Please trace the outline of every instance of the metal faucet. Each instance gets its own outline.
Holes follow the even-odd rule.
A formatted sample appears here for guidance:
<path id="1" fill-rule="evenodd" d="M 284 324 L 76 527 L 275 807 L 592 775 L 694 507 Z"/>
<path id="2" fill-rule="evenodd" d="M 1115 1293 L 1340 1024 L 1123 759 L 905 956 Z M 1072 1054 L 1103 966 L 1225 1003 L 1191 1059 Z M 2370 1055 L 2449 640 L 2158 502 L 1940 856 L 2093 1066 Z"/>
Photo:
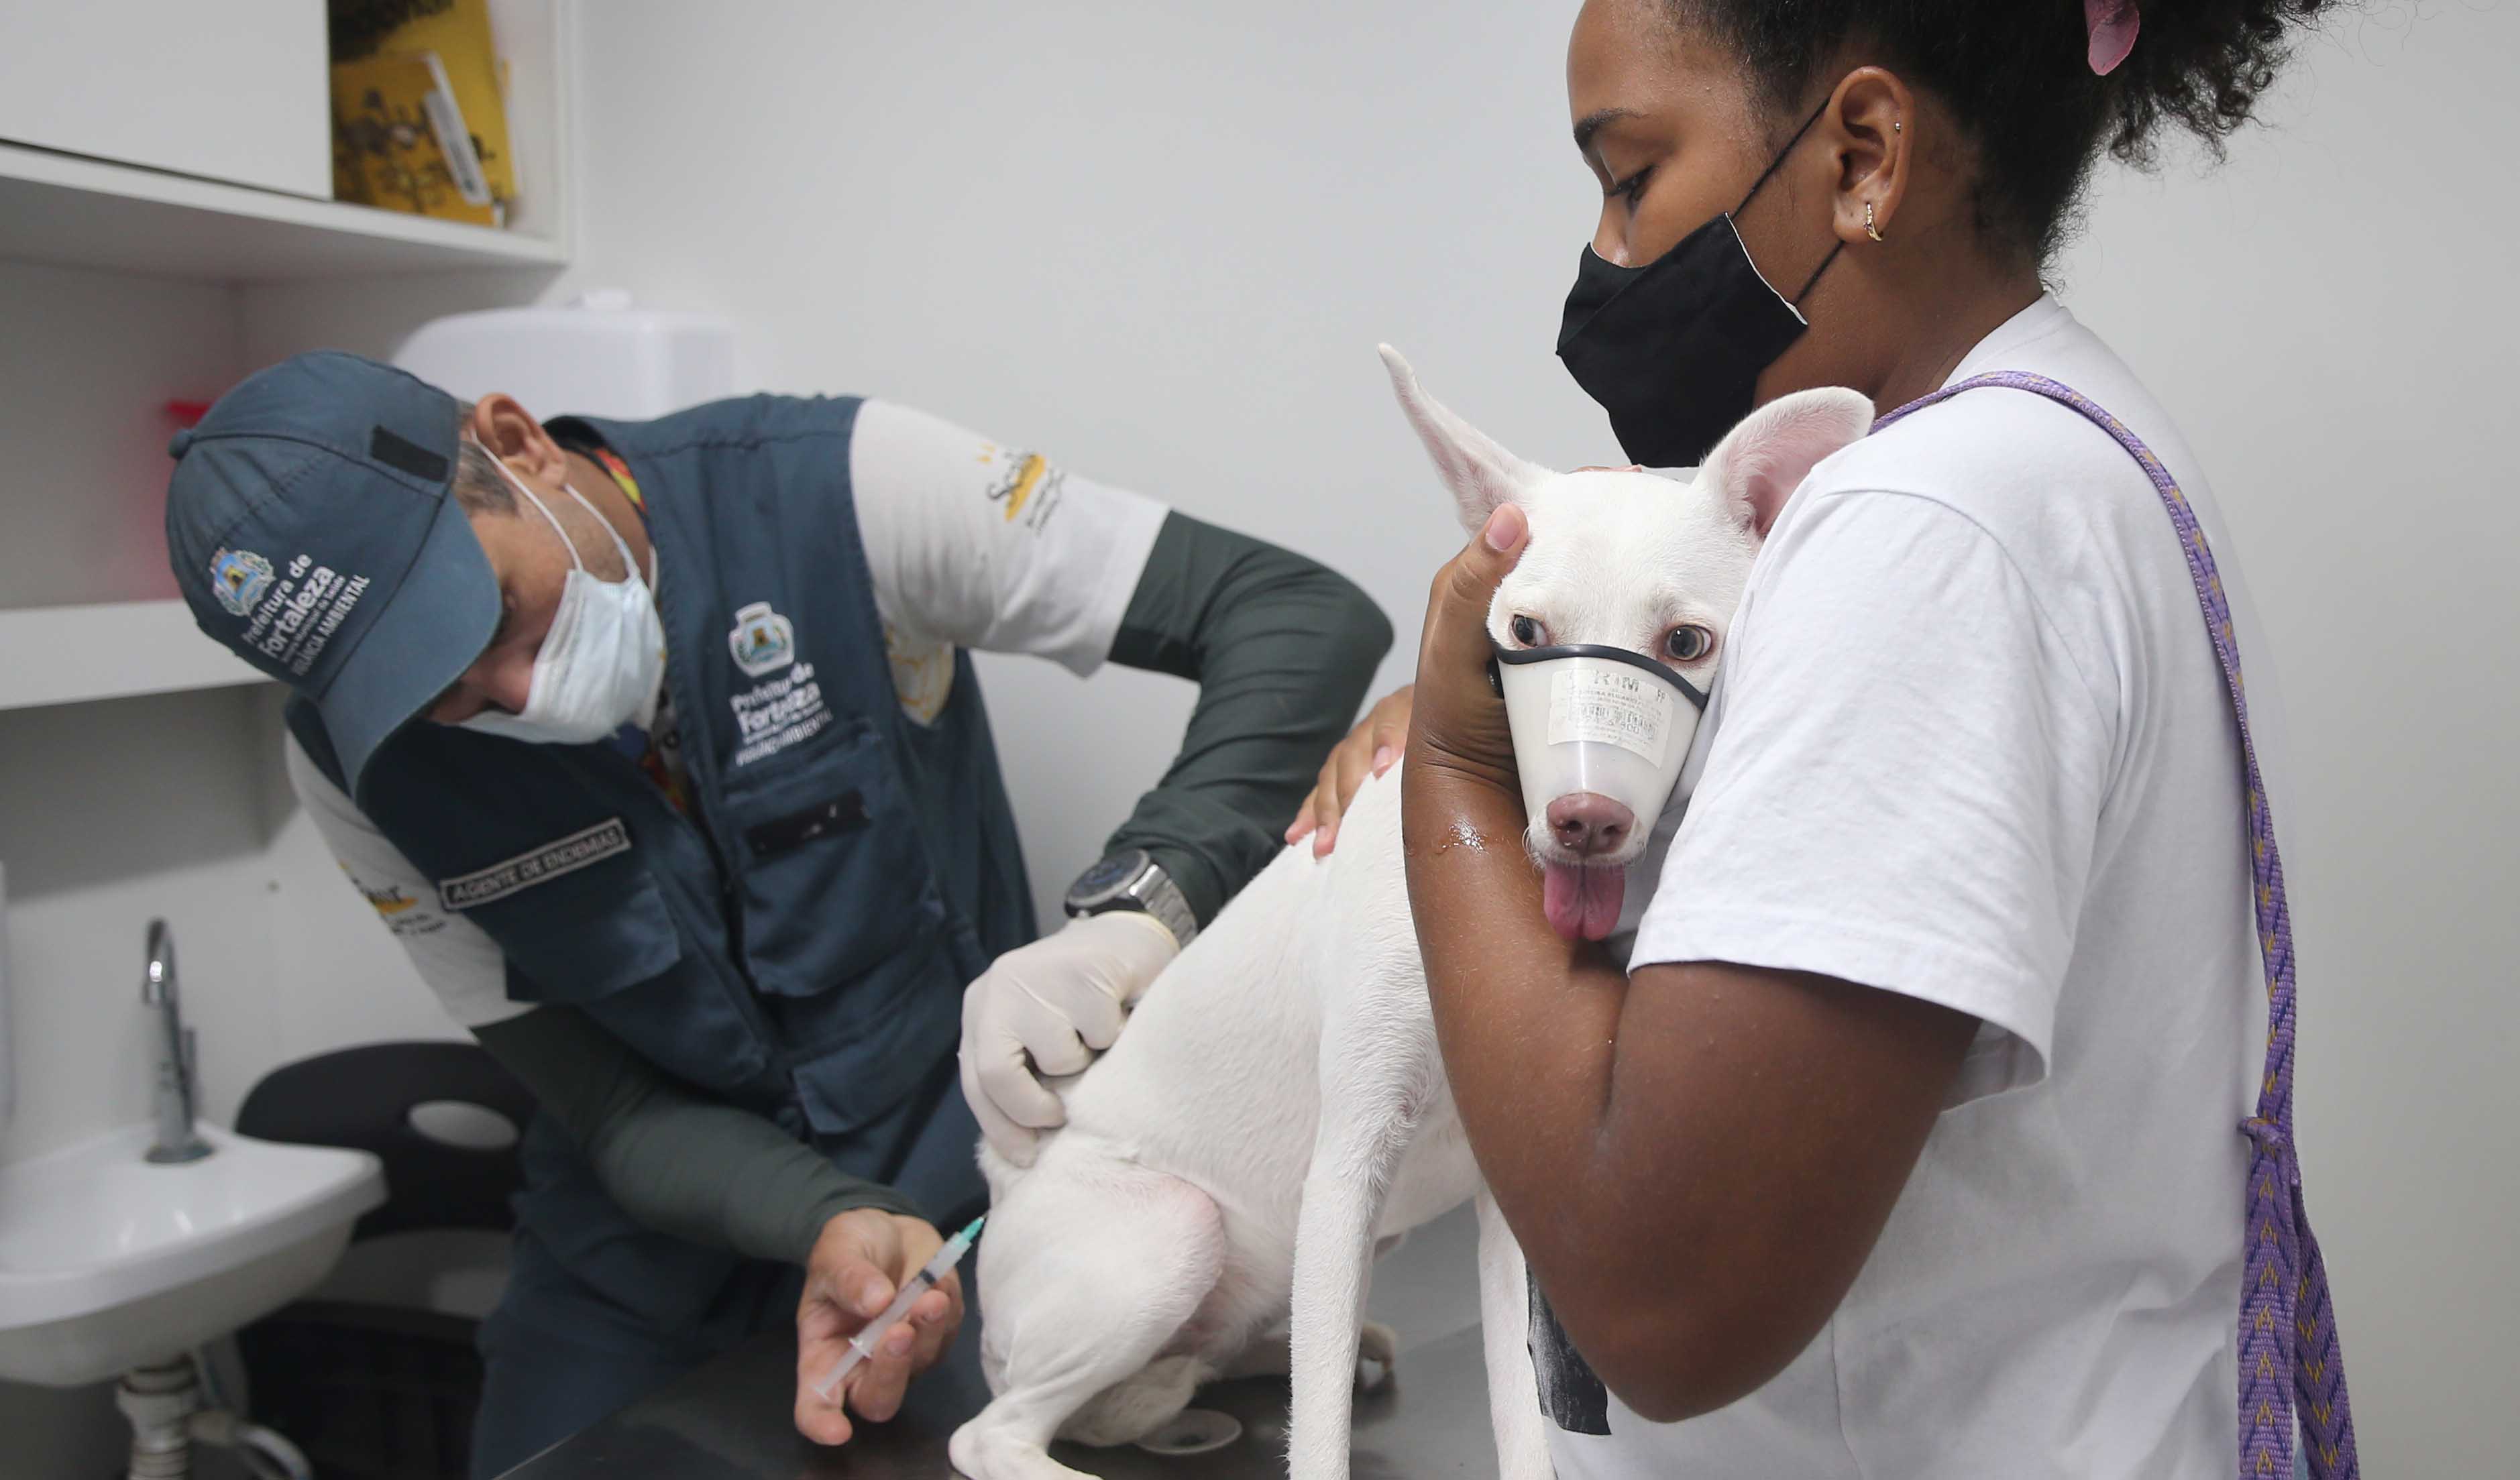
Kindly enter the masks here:
<path id="1" fill-rule="evenodd" d="M 172 936 L 164 919 L 153 919 L 148 928 L 148 961 L 141 993 L 143 1004 L 159 1009 L 164 1037 L 156 1072 L 154 1103 L 157 1138 L 145 1156 L 151 1164 L 176 1164 L 194 1161 L 211 1154 L 213 1148 L 201 1140 L 194 1128 L 197 1058 L 195 1032 L 182 1024 Z"/>

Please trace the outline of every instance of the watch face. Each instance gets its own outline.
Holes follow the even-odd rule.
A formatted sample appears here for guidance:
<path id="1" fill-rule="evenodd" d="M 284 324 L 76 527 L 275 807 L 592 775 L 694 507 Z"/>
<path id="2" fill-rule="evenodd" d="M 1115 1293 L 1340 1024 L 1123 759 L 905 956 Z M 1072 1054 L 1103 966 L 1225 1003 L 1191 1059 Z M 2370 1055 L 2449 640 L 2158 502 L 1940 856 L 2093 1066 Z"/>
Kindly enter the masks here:
<path id="1" fill-rule="evenodd" d="M 1082 903 L 1096 902 L 1098 898 L 1125 885 L 1144 869 L 1148 857 L 1143 851 L 1132 849 L 1102 860 L 1078 876 L 1070 890 L 1070 898 Z"/>

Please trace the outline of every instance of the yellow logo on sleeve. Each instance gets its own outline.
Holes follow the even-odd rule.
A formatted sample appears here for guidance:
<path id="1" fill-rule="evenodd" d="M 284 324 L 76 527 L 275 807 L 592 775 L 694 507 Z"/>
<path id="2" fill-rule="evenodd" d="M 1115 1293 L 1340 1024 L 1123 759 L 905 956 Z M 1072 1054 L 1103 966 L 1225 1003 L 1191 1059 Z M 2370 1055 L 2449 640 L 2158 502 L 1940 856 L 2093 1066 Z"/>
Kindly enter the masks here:
<path id="1" fill-rule="evenodd" d="M 373 887 L 361 879 L 344 864 L 341 871 L 394 935 L 405 938 L 435 933 L 446 925 L 445 917 L 432 909 L 425 908 L 423 900 L 397 885 Z"/>
<path id="2" fill-rule="evenodd" d="M 1012 474 L 991 489 L 987 497 L 1005 505 L 1003 516 L 1007 521 L 1013 521 L 1036 491 L 1049 470 L 1047 462 L 1039 453 L 1025 453 L 1015 460 Z"/>
<path id="3" fill-rule="evenodd" d="M 370 890 L 363 887 L 361 891 L 380 916 L 389 919 L 415 907 L 419 901 L 397 888 L 388 888 L 382 890 Z"/>
<path id="4" fill-rule="evenodd" d="M 981 452 L 977 460 L 991 471 L 983 490 L 988 502 L 1003 505 L 1002 518 L 1038 534 L 1061 505 L 1065 473 L 1040 454 L 988 445 Z"/>

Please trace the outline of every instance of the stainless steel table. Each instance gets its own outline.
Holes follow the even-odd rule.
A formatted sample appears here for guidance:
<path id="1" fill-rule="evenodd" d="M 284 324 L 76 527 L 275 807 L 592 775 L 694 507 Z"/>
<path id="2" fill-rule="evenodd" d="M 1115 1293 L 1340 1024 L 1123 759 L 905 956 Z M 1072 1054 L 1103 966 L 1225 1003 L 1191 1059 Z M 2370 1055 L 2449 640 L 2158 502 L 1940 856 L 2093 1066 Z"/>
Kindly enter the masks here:
<path id="1" fill-rule="evenodd" d="M 769 1333 L 661 1388 L 510 1473 L 509 1480 L 937 1480 L 952 1476 L 945 1446 L 952 1429 L 988 1400 L 976 1364 L 976 1330 L 968 1325 L 950 1360 L 914 1384 L 903 1413 L 887 1425 L 865 1425 L 850 1445 L 822 1451 L 796 1435 L 791 1422 L 794 1348 L 790 1332 Z M 1430 1226 L 1375 1266 L 1372 1312 L 1399 1331 L 1403 1347 L 1397 1372 L 1383 1390 L 1357 1400 L 1353 1470 L 1354 1480 L 1416 1480 L 1419 1477 L 1493 1476 L 1495 1468 L 1476 1319 L 1474 1224 L 1464 1210 Z M 1198 1457 L 1160 1457 L 1132 1448 L 1058 1447 L 1062 1461 L 1107 1480 L 1264 1480 L 1283 1473 L 1286 1386 L 1281 1379 L 1250 1379 L 1213 1385 L 1196 1402 L 1235 1414 L 1245 1426 L 1239 1441 Z"/>

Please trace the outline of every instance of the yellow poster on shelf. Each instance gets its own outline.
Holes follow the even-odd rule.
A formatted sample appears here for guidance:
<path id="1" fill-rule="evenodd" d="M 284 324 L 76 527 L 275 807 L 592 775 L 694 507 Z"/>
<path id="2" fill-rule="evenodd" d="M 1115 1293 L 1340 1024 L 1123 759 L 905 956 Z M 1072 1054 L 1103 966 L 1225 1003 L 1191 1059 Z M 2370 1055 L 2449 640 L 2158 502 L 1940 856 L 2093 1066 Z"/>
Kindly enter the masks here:
<path id="1" fill-rule="evenodd" d="M 433 54 L 441 65 L 455 107 L 459 109 L 491 197 L 499 203 L 514 201 L 519 191 L 509 138 L 502 79 L 486 0 L 452 0 L 444 9 L 414 17 L 384 36 L 376 50 L 380 56 Z"/>
<path id="2" fill-rule="evenodd" d="M 442 149 L 436 119 L 445 117 L 448 106 L 439 68 L 432 57 L 426 55 L 376 56 L 332 67 L 336 198 L 340 201 L 482 225 L 497 225 L 498 209 L 476 175 L 467 176 Z"/>

